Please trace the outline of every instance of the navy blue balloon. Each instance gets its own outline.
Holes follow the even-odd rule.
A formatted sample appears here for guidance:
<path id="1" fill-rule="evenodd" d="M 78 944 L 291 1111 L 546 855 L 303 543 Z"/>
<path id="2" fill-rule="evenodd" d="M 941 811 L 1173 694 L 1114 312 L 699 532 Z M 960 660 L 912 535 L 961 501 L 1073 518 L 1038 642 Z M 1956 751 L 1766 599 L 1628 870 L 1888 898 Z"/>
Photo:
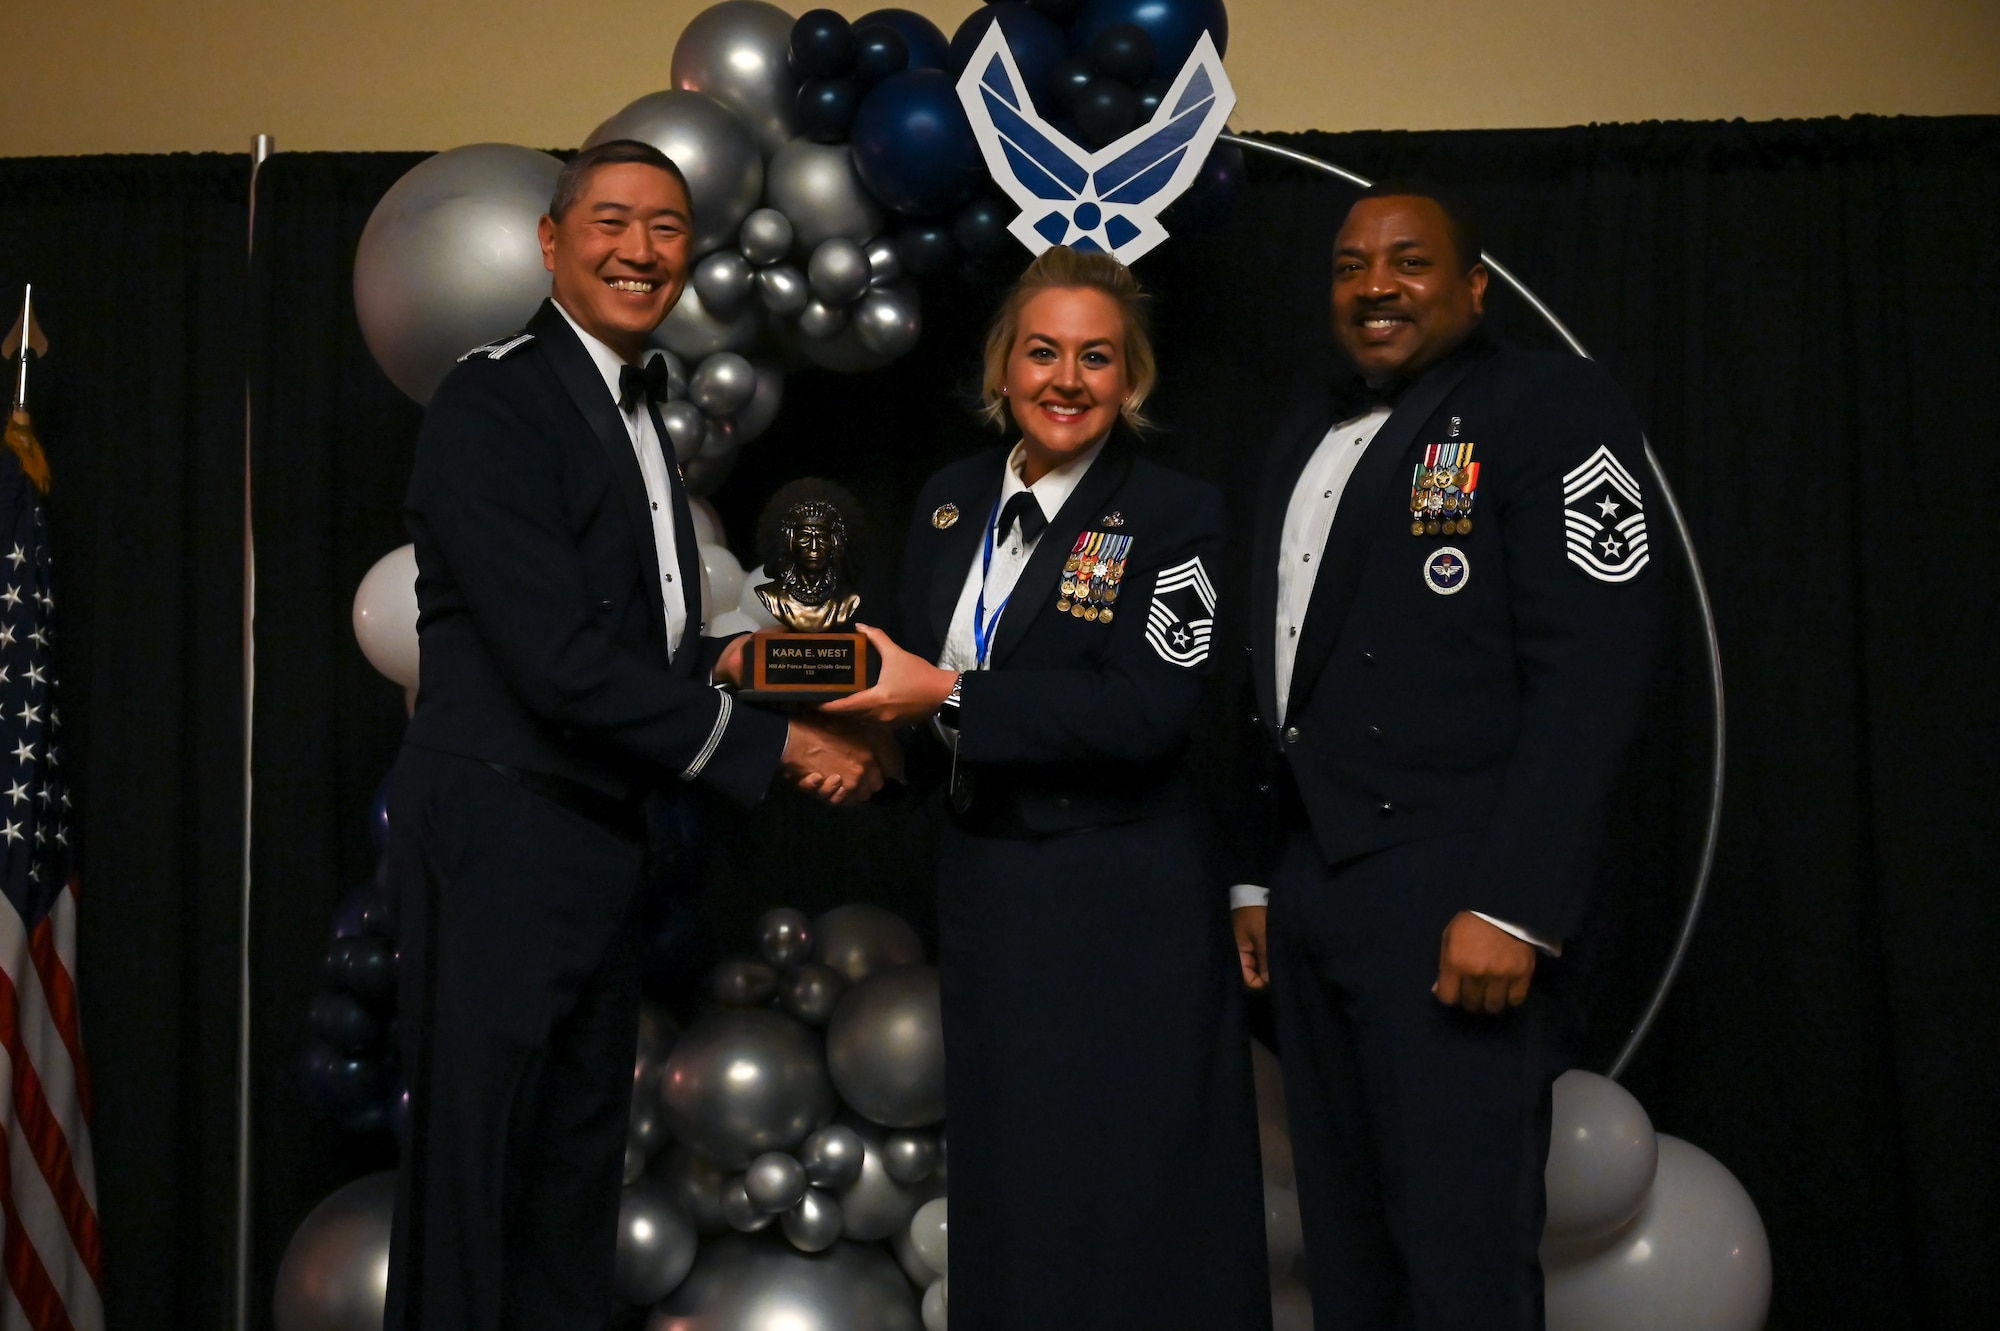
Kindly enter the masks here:
<path id="1" fill-rule="evenodd" d="M 855 20 L 853 25 L 857 33 L 863 28 L 878 24 L 892 27 L 903 37 L 908 53 L 908 68 L 948 69 L 950 61 L 950 44 L 940 28 L 923 15 L 902 8 L 884 8 L 867 13 Z"/>
<path id="2" fill-rule="evenodd" d="M 950 50 L 952 80 L 962 74 L 989 27 L 999 22 L 1016 65 L 1036 106 L 1046 112 L 1052 107 L 1049 79 L 1057 63 L 1069 52 L 1069 42 L 1060 25 L 1018 0 L 1001 0 L 976 10 L 959 26 L 952 39 Z"/>
<path id="3" fill-rule="evenodd" d="M 956 255 L 957 249 L 950 225 L 923 223 L 906 227 L 896 237 L 897 248 L 906 270 L 918 277 L 928 277 L 942 272 Z"/>
<path id="4" fill-rule="evenodd" d="M 392 902 L 386 877 L 379 865 L 376 879 L 358 885 L 349 892 L 336 911 L 333 933 L 337 939 L 362 934 L 372 934 L 394 937 L 394 924 Z"/>
<path id="5" fill-rule="evenodd" d="M 393 773 L 380 782 L 375 792 L 371 806 L 369 829 L 372 844 L 378 855 L 386 852 L 389 835 L 389 817 L 388 802 Z"/>
<path id="6" fill-rule="evenodd" d="M 1197 236 L 1220 229 L 1243 191 L 1247 171 L 1243 149 L 1232 144 L 1216 143 L 1186 192 L 1162 213 L 1161 222 L 1173 235 L 1181 237 Z"/>
<path id="7" fill-rule="evenodd" d="M 842 76 L 850 70 L 855 59 L 856 45 L 851 25 L 845 17 L 832 9 L 814 9 L 800 16 L 793 26 L 790 45 L 791 58 L 798 71 L 809 77 L 827 79 Z"/>
<path id="8" fill-rule="evenodd" d="M 1086 57 L 1073 54 L 1064 57 L 1053 69 L 1050 77 L 1051 97 L 1054 105 L 1046 110 L 1050 113 L 1061 114 L 1071 111 L 1082 92 L 1095 75 L 1090 62 Z"/>
<path id="9" fill-rule="evenodd" d="M 328 981 L 335 987 L 353 994 L 365 1003 L 379 1007 L 394 996 L 396 981 L 394 953 L 387 940 L 378 936 L 362 934 L 338 939 L 328 951 L 326 967 Z"/>
<path id="10" fill-rule="evenodd" d="M 310 1023 L 314 1033 L 338 1051 L 351 1056 L 364 1054 L 377 1048 L 382 1034 L 382 1024 L 355 996 L 345 993 L 323 993 L 314 999 L 310 1009 Z"/>
<path id="11" fill-rule="evenodd" d="M 855 27 L 857 53 L 854 66 L 854 79 L 863 87 L 868 87 L 886 77 L 910 67 L 910 53 L 908 43 L 897 29 L 887 24 L 877 23 Z"/>
<path id="12" fill-rule="evenodd" d="M 860 91 L 855 81 L 847 78 L 809 80 L 800 87 L 795 103 L 799 125 L 804 133 L 816 142 L 828 145 L 846 140 L 860 102 Z"/>
<path id="13" fill-rule="evenodd" d="M 322 1108 L 352 1126 L 367 1126 L 367 1119 L 386 1116 L 381 1102 L 385 1084 L 383 1067 L 374 1059 L 350 1057 L 316 1040 L 306 1048 L 303 1060 L 304 1082 L 310 1098 Z"/>
<path id="14" fill-rule="evenodd" d="M 950 75 L 936 69 L 914 69 L 890 76 L 867 93 L 851 127 L 853 157 L 860 179 L 879 203 L 904 215 L 931 216 L 957 207 L 978 190 L 985 175 L 982 156 Z"/>
<path id="15" fill-rule="evenodd" d="M 1128 83 L 1106 75 L 1092 78 L 1076 99 L 1073 109 L 1074 117 L 1083 142 L 1091 148 L 1101 148 L 1132 130 L 1138 122 L 1139 108 L 1138 95 Z"/>
<path id="16" fill-rule="evenodd" d="M 1171 86 L 1167 80 L 1155 78 L 1147 81 L 1139 88 L 1138 101 L 1139 111 L 1141 119 L 1149 119 L 1158 109 Z"/>
<path id="17" fill-rule="evenodd" d="M 1008 227 L 1014 212 L 1009 206 L 990 196 L 985 196 L 974 200 L 961 211 L 954 223 L 953 235 L 961 249 L 975 258 L 994 255 L 1013 242 Z"/>
<path id="18" fill-rule="evenodd" d="M 1154 70 L 1169 82 L 1177 76 L 1204 30 L 1210 31 L 1219 55 L 1227 54 L 1228 20 L 1224 0 L 1087 0 L 1070 31 L 1071 48 L 1080 53 L 1090 53 L 1101 33 L 1119 24 L 1133 24 L 1144 30 L 1152 40 L 1155 50 Z"/>
<path id="19" fill-rule="evenodd" d="M 1086 0 L 1028 0 L 1029 5 L 1059 24 L 1067 26 L 1083 6 Z"/>
<path id="20" fill-rule="evenodd" d="M 1101 31 L 1092 43 L 1090 54 L 1091 64 L 1098 72 L 1137 86 L 1153 76 L 1156 56 L 1154 44 L 1146 30 L 1134 24 L 1124 23 L 1110 26 Z"/>

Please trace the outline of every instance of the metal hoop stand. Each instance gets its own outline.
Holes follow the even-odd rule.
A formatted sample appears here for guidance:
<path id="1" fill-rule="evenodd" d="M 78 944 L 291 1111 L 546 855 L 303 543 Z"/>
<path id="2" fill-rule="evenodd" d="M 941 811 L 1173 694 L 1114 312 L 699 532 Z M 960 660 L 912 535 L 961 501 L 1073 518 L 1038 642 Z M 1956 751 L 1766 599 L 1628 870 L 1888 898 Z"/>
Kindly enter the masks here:
<path id="1" fill-rule="evenodd" d="M 1710 883 L 1718 837 L 1723 794 L 1726 732 L 1723 682 L 1719 642 L 1710 597 L 1687 523 L 1651 444 L 1643 439 L 1645 457 L 1687 561 L 1705 639 L 1712 702 L 1714 740 L 1710 776 L 1710 801 L 1699 859 L 1687 905 L 1676 940 L 1647 1005 L 1605 1074 L 1615 1080 L 1622 1074 L 1653 1027 L 1685 960 Z M 1369 179 L 1313 156 L 1271 143 L 1225 132 L 1220 140 L 1243 149 L 1281 158 L 1365 189 L 1373 184 Z M 1486 268 L 1525 300 L 1576 356 L 1591 358 L 1581 342 L 1523 282 L 1488 253 L 1479 257 Z"/>

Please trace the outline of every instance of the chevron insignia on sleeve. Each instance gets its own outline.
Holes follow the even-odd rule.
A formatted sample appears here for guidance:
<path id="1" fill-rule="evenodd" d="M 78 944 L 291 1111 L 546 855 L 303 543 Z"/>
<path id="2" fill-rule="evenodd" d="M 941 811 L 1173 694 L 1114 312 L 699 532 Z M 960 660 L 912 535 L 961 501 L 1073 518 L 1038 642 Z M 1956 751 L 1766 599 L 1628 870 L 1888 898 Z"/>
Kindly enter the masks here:
<path id="1" fill-rule="evenodd" d="M 1609 583 L 1625 582 L 1636 576 L 1648 563 L 1648 540 L 1639 483 L 1607 448 L 1601 446 L 1586 460 L 1563 478 L 1564 514 L 1568 559 L 1593 579 Z"/>
<path id="2" fill-rule="evenodd" d="M 1171 664 L 1191 669 L 1209 658 L 1216 593 L 1198 555 L 1158 573 L 1147 615 L 1146 638 L 1160 657 Z"/>

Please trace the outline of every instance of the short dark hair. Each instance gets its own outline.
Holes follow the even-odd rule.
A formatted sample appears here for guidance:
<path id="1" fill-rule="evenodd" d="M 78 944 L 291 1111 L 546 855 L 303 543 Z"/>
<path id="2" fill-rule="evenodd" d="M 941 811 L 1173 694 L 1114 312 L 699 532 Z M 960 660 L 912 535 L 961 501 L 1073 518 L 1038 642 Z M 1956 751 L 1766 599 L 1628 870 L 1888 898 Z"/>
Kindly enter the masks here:
<path id="1" fill-rule="evenodd" d="M 548 209 L 548 215 L 558 222 L 583 192 L 589 175 L 599 167 L 616 164 L 637 163 L 654 167 L 667 173 L 677 180 L 693 204 L 686 176 L 674 161 L 653 145 L 630 139 L 613 139 L 582 149 L 565 163 L 558 177 Z"/>
<path id="2" fill-rule="evenodd" d="M 1482 248 L 1477 217 L 1462 195 L 1449 187 L 1425 178 L 1410 176 L 1390 178 L 1363 189 L 1358 199 L 1401 197 L 1425 198 L 1436 204 L 1445 216 L 1448 232 L 1462 262 L 1462 271 L 1468 271 L 1481 261 Z"/>

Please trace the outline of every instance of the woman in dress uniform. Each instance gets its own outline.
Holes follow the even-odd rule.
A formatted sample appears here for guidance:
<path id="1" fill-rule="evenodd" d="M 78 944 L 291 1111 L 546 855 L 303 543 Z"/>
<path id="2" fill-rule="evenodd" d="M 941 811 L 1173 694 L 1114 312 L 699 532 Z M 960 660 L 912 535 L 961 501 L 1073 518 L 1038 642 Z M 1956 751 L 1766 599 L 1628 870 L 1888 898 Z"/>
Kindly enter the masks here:
<path id="1" fill-rule="evenodd" d="M 878 686 L 825 709 L 895 725 L 920 720 L 944 774 L 951 827 L 942 840 L 939 913 L 951 1163 L 952 1317 L 955 1331 L 1260 1328 L 1269 1318 L 1255 1116 L 1225 897 L 1200 869 L 1184 774 L 1190 726 L 1207 674 L 1224 506 L 1216 490 L 1140 458 L 1133 429 L 1156 374 L 1139 285 L 1110 256 L 1056 247 L 1034 261 L 1007 297 L 988 332 L 982 389 L 986 418 L 1020 438 L 943 469 L 922 490 L 903 565 L 897 640 L 868 628 L 885 664 Z"/>

